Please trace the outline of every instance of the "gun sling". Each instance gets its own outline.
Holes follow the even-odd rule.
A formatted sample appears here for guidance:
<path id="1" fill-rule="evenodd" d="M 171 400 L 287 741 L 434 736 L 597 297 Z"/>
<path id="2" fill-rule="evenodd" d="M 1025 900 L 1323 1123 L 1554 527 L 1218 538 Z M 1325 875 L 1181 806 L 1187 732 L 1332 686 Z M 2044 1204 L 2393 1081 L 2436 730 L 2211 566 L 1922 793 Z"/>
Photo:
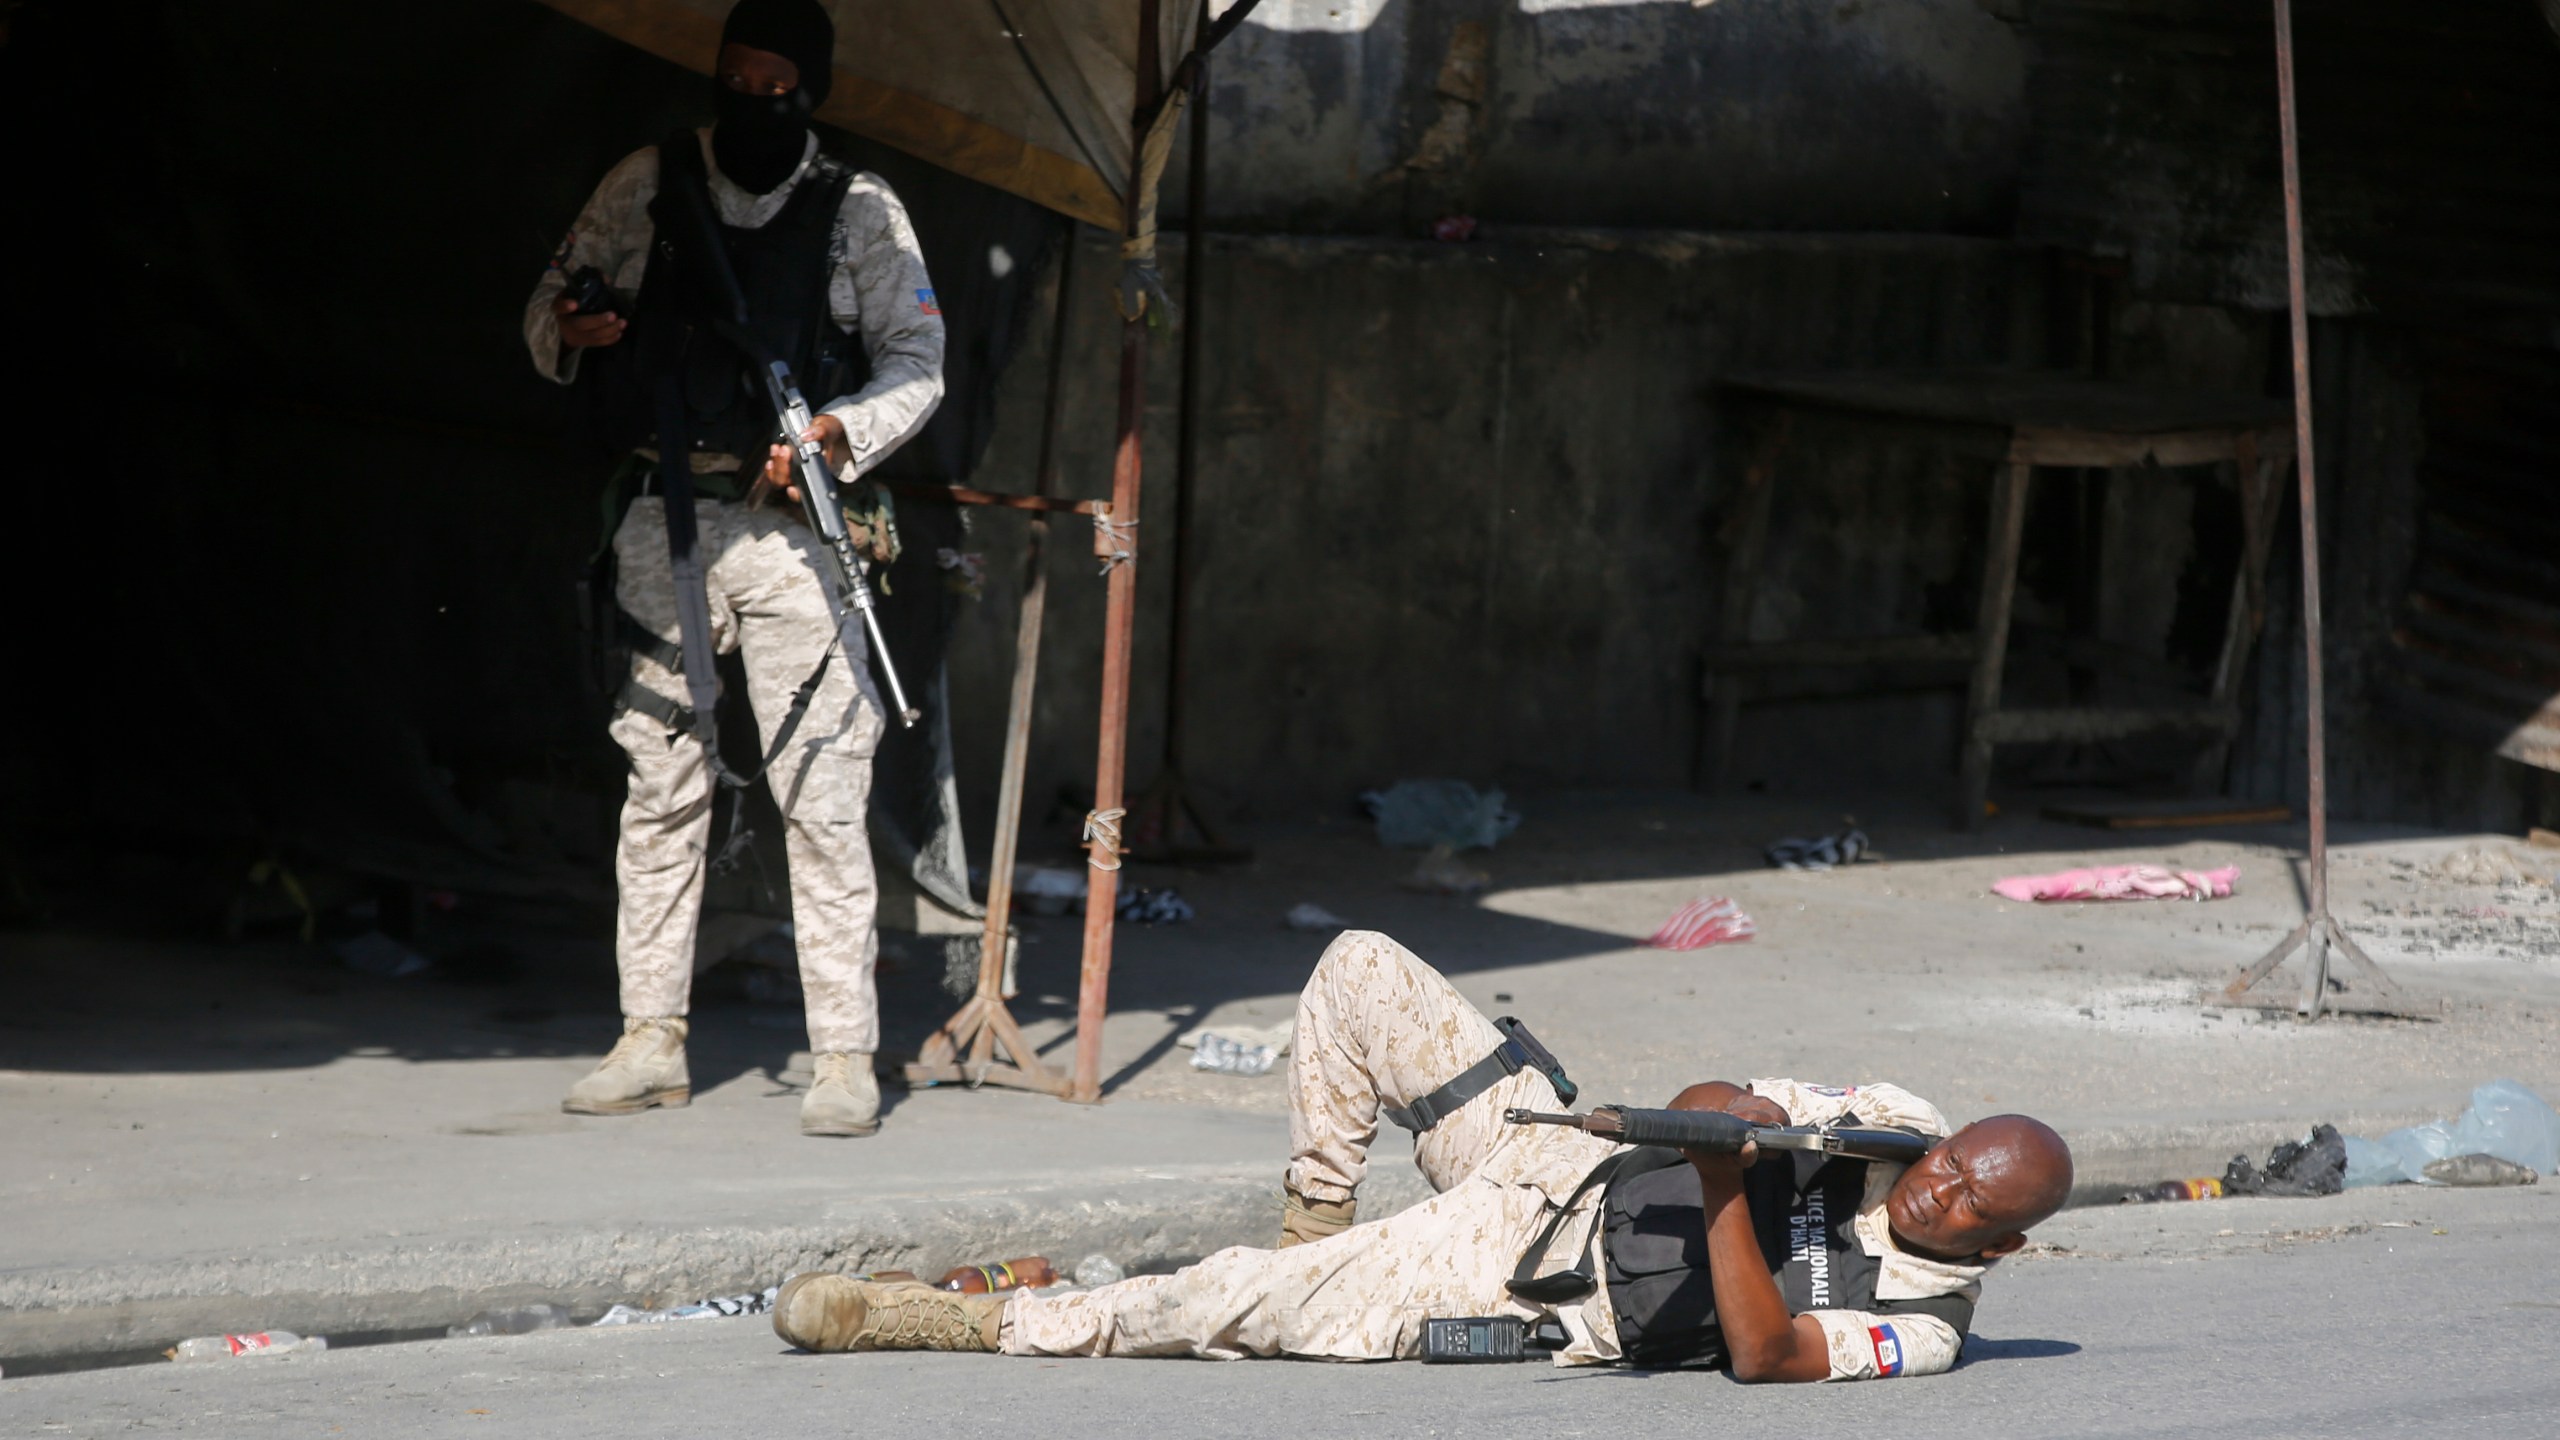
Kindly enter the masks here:
<path id="1" fill-rule="evenodd" d="M 1505 1037 L 1490 1054 L 1447 1083 L 1403 1107 L 1382 1106 L 1382 1113 L 1395 1124 L 1420 1136 L 1468 1102 L 1523 1069 L 1536 1069 L 1548 1077 L 1566 1104 L 1578 1092 L 1561 1067 L 1516 1018 L 1505 1016 L 1495 1022 Z"/>

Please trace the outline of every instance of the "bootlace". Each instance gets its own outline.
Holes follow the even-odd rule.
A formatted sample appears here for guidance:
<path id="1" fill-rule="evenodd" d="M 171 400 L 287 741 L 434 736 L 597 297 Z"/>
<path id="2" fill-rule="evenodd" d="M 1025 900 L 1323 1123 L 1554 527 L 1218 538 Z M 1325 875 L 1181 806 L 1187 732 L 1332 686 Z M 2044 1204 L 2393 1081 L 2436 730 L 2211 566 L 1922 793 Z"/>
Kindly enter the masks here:
<path id="1" fill-rule="evenodd" d="M 600 1067 L 618 1064 L 631 1065 L 646 1060 L 663 1042 L 667 1027 L 653 1022 L 628 1030 L 618 1039 L 601 1063 Z"/>
<path id="2" fill-rule="evenodd" d="M 812 1088 L 831 1082 L 850 1087 L 852 1072 L 852 1055 L 842 1052 L 821 1052 L 813 1057 L 813 1073 Z"/>
<path id="3" fill-rule="evenodd" d="M 890 1349 L 956 1350 L 981 1348 L 980 1323 L 963 1299 L 926 1288 L 901 1286 L 881 1293 L 871 1303 L 870 1314 L 879 1346 Z"/>

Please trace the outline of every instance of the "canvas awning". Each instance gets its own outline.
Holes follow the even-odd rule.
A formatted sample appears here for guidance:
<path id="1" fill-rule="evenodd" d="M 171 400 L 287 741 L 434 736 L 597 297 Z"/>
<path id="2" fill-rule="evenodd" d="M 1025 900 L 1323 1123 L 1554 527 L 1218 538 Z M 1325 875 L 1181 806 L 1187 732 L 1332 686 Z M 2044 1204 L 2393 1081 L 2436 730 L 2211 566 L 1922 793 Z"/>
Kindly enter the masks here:
<path id="1" fill-rule="evenodd" d="M 823 0 L 836 21 L 835 81 L 819 119 L 1094 225 L 1125 232 L 1135 145 L 1132 130 L 1139 90 L 1140 19 L 1146 6 L 1155 6 L 1159 25 L 1152 93 L 1160 93 L 1193 43 L 1201 10 L 1197 0 Z M 731 0 L 544 0 L 550 7 L 664 59 L 708 74 Z"/>

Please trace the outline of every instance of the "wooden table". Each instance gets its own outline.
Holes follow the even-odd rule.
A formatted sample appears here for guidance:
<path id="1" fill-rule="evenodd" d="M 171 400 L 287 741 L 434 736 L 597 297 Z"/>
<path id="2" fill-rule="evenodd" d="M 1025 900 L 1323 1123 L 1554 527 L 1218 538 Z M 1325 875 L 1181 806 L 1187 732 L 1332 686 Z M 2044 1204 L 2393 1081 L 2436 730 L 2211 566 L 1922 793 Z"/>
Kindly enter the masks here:
<path id="1" fill-rule="evenodd" d="M 1706 658 L 1709 709 L 1706 766 L 1710 783 L 1721 788 L 1729 769 L 1745 674 L 1779 668 L 1924 663 L 1963 667 L 1970 674 L 1958 771 L 1957 824 L 1971 829 L 1983 816 L 1995 746 L 2056 740 L 2095 741 L 2160 730 L 2188 730 L 2206 738 L 2199 771 L 2217 778 L 2237 723 L 2236 686 L 2263 618 L 2263 576 L 2284 466 L 2294 450 L 2289 406 L 2249 396 L 2185 391 L 2015 369 L 1729 374 L 1719 381 L 1729 408 L 1765 411 L 1736 498 L 1735 550 L 1727 573 L 1716 640 Z M 2240 490 L 2244 535 L 2222 646 L 2205 695 L 2184 706 L 2027 708 L 2002 706 L 2001 691 L 2029 487 L 2039 467 L 2124 468 L 2150 465 L 2227 467 Z M 1991 462 L 1995 469 L 1976 622 L 1969 633 L 1748 642 L 1777 482 L 1800 417 L 1817 412 L 1827 430 L 1870 425 Z"/>

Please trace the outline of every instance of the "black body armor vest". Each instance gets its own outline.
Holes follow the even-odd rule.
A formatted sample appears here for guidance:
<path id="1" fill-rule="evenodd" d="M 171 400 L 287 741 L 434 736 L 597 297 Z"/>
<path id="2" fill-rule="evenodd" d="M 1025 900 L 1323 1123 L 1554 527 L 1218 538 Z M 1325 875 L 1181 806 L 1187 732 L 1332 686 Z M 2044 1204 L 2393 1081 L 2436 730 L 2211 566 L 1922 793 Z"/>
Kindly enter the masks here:
<path id="1" fill-rule="evenodd" d="M 687 129 L 659 144 L 659 192 L 650 204 L 653 243 L 632 319 L 627 367 L 598 367 L 600 439 L 620 452 L 651 441 L 656 427 L 650 409 L 650 379 L 672 370 L 681 376 L 690 433 L 679 448 L 738 456 L 754 464 L 777 433 L 776 418 L 760 377 L 737 347 L 708 328 L 710 286 L 671 214 L 675 186 L 689 183 L 710 203 L 699 137 Z M 833 323 L 829 303 L 834 223 L 855 175 L 851 168 L 823 155 L 815 156 L 778 213 L 761 228 L 718 226 L 732 271 L 747 302 L 748 329 L 772 355 L 788 363 L 801 390 L 816 407 L 855 390 L 868 380 L 868 364 L 854 338 Z"/>
<path id="2" fill-rule="evenodd" d="M 1676 1149 L 1645 1146 L 1630 1153 L 1610 1181 L 1602 1217 L 1605 1274 L 1622 1353 L 1630 1365 L 1653 1367 L 1719 1362 L 1725 1357 L 1709 1274 L 1703 1194 L 1696 1173 Z M 1862 1251 L 1853 1224 L 1872 1162 L 1803 1151 L 1765 1152 L 1744 1177 L 1744 1191 L 1762 1253 L 1791 1315 L 1823 1309 L 1935 1315 L 1962 1333 L 1968 1331 L 1974 1305 L 1960 1295 L 1888 1301 L 1875 1297 L 1881 1260 Z"/>

